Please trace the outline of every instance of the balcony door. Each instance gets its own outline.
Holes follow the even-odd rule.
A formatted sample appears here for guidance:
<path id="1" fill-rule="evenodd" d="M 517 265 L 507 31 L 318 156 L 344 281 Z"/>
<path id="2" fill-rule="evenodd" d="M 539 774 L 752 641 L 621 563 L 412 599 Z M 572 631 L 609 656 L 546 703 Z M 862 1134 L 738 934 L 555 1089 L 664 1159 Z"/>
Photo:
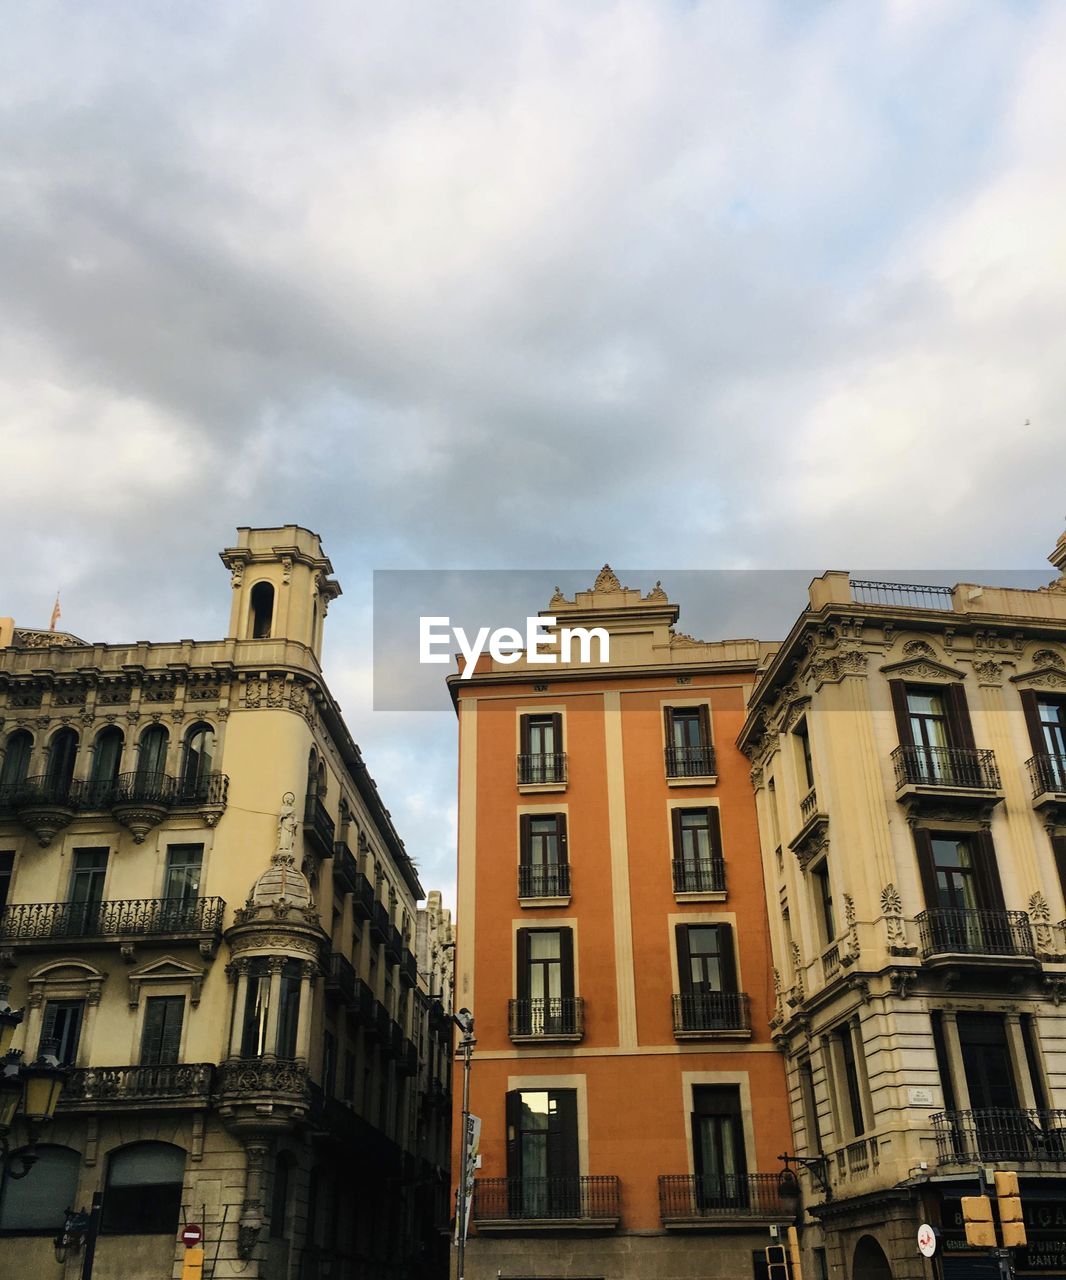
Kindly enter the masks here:
<path id="1" fill-rule="evenodd" d="M 39 1052 L 52 1051 L 62 1065 L 72 1065 L 76 1062 L 86 1003 L 82 1000 L 49 1000 L 45 1006 L 43 1018 Z"/>
<path id="2" fill-rule="evenodd" d="M 1039 775 L 1043 789 L 1066 790 L 1066 699 L 1027 690 L 1021 693 L 1032 749 L 1038 760 Z"/>
<path id="3" fill-rule="evenodd" d="M 199 892 L 203 852 L 203 845 L 173 845 L 168 847 L 163 889 L 165 926 L 170 928 L 191 927 L 195 921 Z"/>
<path id="4" fill-rule="evenodd" d="M 108 849 L 80 849 L 74 851 L 69 895 L 68 920 L 68 933 L 77 936 L 93 935 L 99 928 L 101 907 L 104 891 L 108 858 Z"/>
<path id="5" fill-rule="evenodd" d="M 562 781 L 564 777 L 562 766 L 562 718 L 559 713 L 540 715 L 522 715 L 520 723 L 520 747 L 521 753 L 519 782 L 526 784 L 540 784 Z"/>
<path id="6" fill-rule="evenodd" d="M 707 705 L 690 707 L 664 707 L 667 776 L 672 777 L 696 777 L 709 775 L 713 772 L 710 759 L 710 725 Z"/>
<path id="7" fill-rule="evenodd" d="M 933 944 L 938 951 L 956 950 L 971 953 L 992 949 L 994 954 L 1008 948 L 1011 942 L 994 849 L 988 832 L 933 832 L 917 829 L 915 837 Z"/>
<path id="8" fill-rule="evenodd" d="M 737 982 L 731 925 L 676 925 L 677 956 L 682 1002 L 682 1027 L 686 1030 L 706 1030 L 735 1028 L 740 1025 L 736 996 Z"/>
<path id="9" fill-rule="evenodd" d="M 506 1107 L 509 1214 L 522 1218 L 582 1218 L 576 1089 L 554 1089 L 550 1090 L 515 1090 L 507 1094 Z"/>
<path id="10" fill-rule="evenodd" d="M 673 864 L 675 892 L 705 892 L 724 890 L 724 874 L 722 866 L 722 841 L 719 809 L 716 805 L 690 809 L 676 809 L 672 810 L 673 836 Z"/>
<path id="11" fill-rule="evenodd" d="M 739 1086 L 695 1085 L 693 1089 L 693 1107 L 691 1120 L 697 1207 L 701 1210 L 744 1207 L 748 1199 L 746 1156 L 742 1124 Z"/>
<path id="12" fill-rule="evenodd" d="M 184 996 L 147 997 L 142 1033 L 140 1062 L 143 1066 L 158 1066 L 176 1064 L 179 1058 L 185 1001 Z"/>
<path id="13" fill-rule="evenodd" d="M 559 813 L 525 814 L 520 816 L 520 897 L 549 897 L 564 896 L 569 893 L 569 869 L 567 861 L 567 836 L 566 815 Z"/>
<path id="14" fill-rule="evenodd" d="M 572 930 L 568 929 L 520 929 L 517 938 L 519 1024 L 522 1035 L 567 1035 L 575 1030 L 573 956 Z"/>
<path id="15" fill-rule="evenodd" d="M 958 759 L 956 752 L 975 748 L 964 688 L 960 685 L 928 686 L 909 685 L 895 680 L 889 683 L 901 746 L 908 749 L 908 768 L 913 782 L 932 784 L 956 782 L 961 785 L 974 785 L 976 778 L 972 762 Z"/>

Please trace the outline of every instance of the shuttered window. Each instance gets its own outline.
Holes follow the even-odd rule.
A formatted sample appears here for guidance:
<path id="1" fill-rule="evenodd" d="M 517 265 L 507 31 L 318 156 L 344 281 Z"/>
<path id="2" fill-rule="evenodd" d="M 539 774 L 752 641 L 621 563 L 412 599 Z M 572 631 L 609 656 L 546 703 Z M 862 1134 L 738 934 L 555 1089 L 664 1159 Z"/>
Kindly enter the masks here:
<path id="1" fill-rule="evenodd" d="M 165 1065 L 178 1063 L 185 1001 L 183 996 L 149 997 L 146 1002 L 141 1048 L 141 1064 L 146 1065 Z"/>
<path id="2" fill-rule="evenodd" d="M 45 1048 L 47 1041 L 55 1046 L 51 1049 L 62 1065 L 71 1065 L 76 1061 L 85 1006 L 85 1002 L 80 1000 L 55 1000 L 46 1002 L 42 1024 L 41 1049 Z"/>

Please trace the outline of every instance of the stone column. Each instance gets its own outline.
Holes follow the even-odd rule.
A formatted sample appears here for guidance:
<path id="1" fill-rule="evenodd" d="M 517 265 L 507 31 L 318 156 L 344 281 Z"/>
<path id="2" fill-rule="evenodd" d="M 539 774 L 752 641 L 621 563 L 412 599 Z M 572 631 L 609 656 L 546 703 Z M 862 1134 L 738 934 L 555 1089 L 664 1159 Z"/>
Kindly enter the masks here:
<path id="1" fill-rule="evenodd" d="M 315 967 L 311 962 L 304 962 L 301 967 L 300 1001 L 298 1012 L 296 1044 L 296 1058 L 309 1062 L 313 997 L 313 979 Z"/>
<path id="2" fill-rule="evenodd" d="M 229 1057 L 236 1057 L 240 1055 L 243 1032 L 243 1022 L 245 1017 L 248 985 L 248 969 L 247 960 L 236 961 L 237 975 L 236 993 L 233 1011 L 229 1050 Z"/>
<path id="3" fill-rule="evenodd" d="M 1038 1104 L 1034 1090 L 1020 1022 L 1020 1015 L 1016 1013 L 1007 1013 L 1006 1018 L 1007 1036 L 1014 1076 L 1017 1083 L 1019 1100 L 1022 1108 L 1036 1111 Z"/>
<path id="4" fill-rule="evenodd" d="M 941 1016 L 946 1050 L 955 1100 L 956 1110 L 970 1110 L 971 1106 L 957 1023 L 956 1013 L 952 1011 L 944 1011 Z"/>
<path id="5" fill-rule="evenodd" d="M 276 1056 L 280 1003 L 281 980 L 284 957 L 272 957 L 269 962 L 269 985 L 267 1015 L 265 1037 L 266 1055 Z"/>
<path id="6" fill-rule="evenodd" d="M 265 1167 L 269 1147 L 266 1142 L 258 1139 L 250 1139 L 245 1142 L 246 1162 L 246 1178 L 245 1195 L 238 1230 L 238 1256 L 246 1259 L 251 1257 L 263 1225 L 263 1190 Z"/>

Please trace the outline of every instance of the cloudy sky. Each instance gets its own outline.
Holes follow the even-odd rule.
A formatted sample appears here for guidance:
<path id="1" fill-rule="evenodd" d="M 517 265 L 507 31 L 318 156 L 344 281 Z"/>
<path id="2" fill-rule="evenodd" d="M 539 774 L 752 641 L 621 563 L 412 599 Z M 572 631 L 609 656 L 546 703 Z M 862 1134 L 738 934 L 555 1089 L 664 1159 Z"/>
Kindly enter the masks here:
<path id="1" fill-rule="evenodd" d="M 371 701 L 371 573 L 379 568 L 597 569 L 601 563 L 669 568 L 1039 566 L 1063 526 L 1066 440 L 1066 5 L 1028 0 L 885 0 L 881 3 L 642 0 L 392 0 L 388 3 L 94 3 L 6 4 L 0 58 L 0 407 L 6 538 L 0 612 L 42 626 L 61 586 L 64 626 L 92 641 L 219 636 L 228 622 L 229 578 L 215 556 L 239 524 L 305 523 L 321 533 L 346 593 L 329 614 L 326 672 L 429 886 L 452 884 L 455 728 L 449 712 L 374 713 Z"/>

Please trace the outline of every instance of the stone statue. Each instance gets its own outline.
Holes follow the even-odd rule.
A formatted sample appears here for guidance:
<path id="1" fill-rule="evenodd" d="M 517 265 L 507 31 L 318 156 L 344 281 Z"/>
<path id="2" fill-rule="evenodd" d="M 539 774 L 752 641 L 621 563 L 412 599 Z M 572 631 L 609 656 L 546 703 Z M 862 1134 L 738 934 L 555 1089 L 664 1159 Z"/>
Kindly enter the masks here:
<path id="1" fill-rule="evenodd" d="M 286 792 L 283 798 L 283 806 L 278 819 L 278 830 L 277 853 L 293 856 L 295 847 L 295 836 L 297 821 L 294 803 L 295 798 L 293 792 Z"/>

